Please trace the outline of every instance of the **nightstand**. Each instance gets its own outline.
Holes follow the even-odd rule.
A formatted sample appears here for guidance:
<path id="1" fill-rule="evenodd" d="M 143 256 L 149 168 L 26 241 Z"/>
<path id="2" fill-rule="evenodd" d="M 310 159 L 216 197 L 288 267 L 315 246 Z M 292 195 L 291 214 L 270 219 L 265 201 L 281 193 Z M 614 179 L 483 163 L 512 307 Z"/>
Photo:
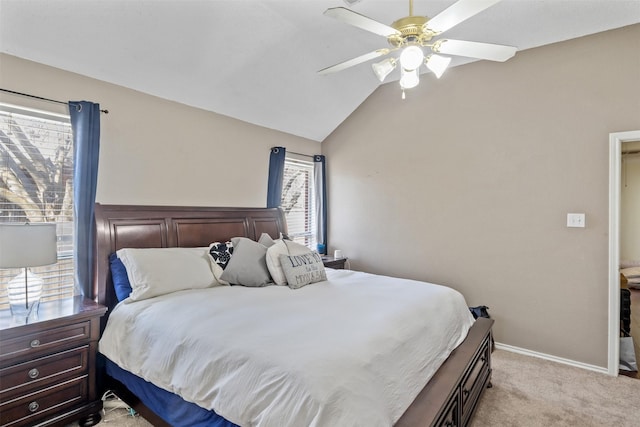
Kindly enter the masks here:
<path id="1" fill-rule="evenodd" d="M 9 309 L 0 311 L 0 426 L 63 426 L 78 419 L 80 426 L 96 425 L 101 419 L 102 402 L 98 394 L 96 383 L 96 357 L 100 328 L 100 319 L 106 312 L 106 307 L 79 296 L 57 301 L 41 303 L 38 313 L 38 320 L 26 325 L 14 325 Z"/>
<path id="2" fill-rule="evenodd" d="M 329 256 L 322 256 L 323 263 L 325 267 L 336 269 L 344 269 L 347 258 L 336 258 Z"/>

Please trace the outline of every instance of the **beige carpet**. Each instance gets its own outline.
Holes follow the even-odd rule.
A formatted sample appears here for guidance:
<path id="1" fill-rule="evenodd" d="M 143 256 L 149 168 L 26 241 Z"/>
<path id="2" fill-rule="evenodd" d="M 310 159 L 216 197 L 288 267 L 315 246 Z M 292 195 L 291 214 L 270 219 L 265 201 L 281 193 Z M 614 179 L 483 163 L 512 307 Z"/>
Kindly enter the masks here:
<path id="1" fill-rule="evenodd" d="M 569 427 L 636 427 L 640 426 L 640 380 L 623 377 L 613 377 L 540 359 L 512 353 L 502 350 L 496 350 L 493 354 L 493 387 L 486 390 L 472 423 L 471 427 Z M 108 410 L 100 425 L 119 427 L 146 427 L 151 425 L 138 416 L 132 417 L 125 409 Z"/>
<path id="2" fill-rule="evenodd" d="M 110 426 L 117 427 L 149 427 L 153 425 L 137 415 L 131 415 L 128 410 L 120 409 L 106 409 L 104 413 L 104 419 L 97 425 L 106 427 Z M 67 427 L 77 427 L 74 423 L 73 425 Z"/>
<path id="3" fill-rule="evenodd" d="M 476 427 L 492 426 L 529 427 L 560 427 L 564 426 L 597 427 L 607 426 L 618 427 L 640 427 L 640 380 L 623 377 L 611 377 L 607 375 L 544 360 L 525 356 L 497 349 L 493 354 L 493 365 L 492 388 L 486 390 L 471 426 Z"/>

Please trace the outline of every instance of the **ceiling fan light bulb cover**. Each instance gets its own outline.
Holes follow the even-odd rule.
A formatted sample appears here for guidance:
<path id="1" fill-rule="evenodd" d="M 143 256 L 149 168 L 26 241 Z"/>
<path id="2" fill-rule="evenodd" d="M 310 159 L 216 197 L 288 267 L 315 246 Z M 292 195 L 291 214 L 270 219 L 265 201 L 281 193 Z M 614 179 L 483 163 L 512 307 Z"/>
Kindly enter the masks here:
<path id="1" fill-rule="evenodd" d="M 388 58 L 380 62 L 372 64 L 373 71 L 380 82 L 383 82 L 386 77 L 394 70 L 396 66 L 396 62 L 394 58 Z"/>
<path id="2" fill-rule="evenodd" d="M 405 48 L 402 52 L 400 56 L 400 62 L 403 69 L 408 70 L 414 70 L 418 68 L 423 63 L 424 59 L 424 54 L 421 48 L 417 46 L 413 45 Z"/>
<path id="3" fill-rule="evenodd" d="M 416 87 L 419 83 L 419 74 L 417 69 L 412 70 L 408 70 L 402 69 L 401 78 L 399 82 L 402 89 L 410 89 Z"/>
<path id="4" fill-rule="evenodd" d="M 426 61 L 426 67 L 430 70 L 435 74 L 437 78 L 440 78 L 447 68 L 451 62 L 451 58 L 434 54 L 429 56 Z"/>

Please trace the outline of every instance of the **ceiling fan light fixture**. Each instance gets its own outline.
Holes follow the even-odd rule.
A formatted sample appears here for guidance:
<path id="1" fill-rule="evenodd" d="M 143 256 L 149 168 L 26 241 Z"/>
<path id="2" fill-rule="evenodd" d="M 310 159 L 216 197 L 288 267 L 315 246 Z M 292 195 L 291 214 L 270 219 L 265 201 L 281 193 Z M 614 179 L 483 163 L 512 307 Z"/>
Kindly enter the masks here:
<path id="1" fill-rule="evenodd" d="M 403 68 L 401 70 L 401 78 L 399 82 L 402 89 L 410 89 L 416 87 L 419 83 L 419 74 L 418 69 L 411 70 L 407 70 Z"/>
<path id="2" fill-rule="evenodd" d="M 431 54 L 425 61 L 427 68 L 435 74 L 437 78 L 440 78 L 451 62 L 451 58 L 447 57 L 439 56 L 441 55 Z"/>
<path id="3" fill-rule="evenodd" d="M 395 58 L 388 58 L 380 62 L 372 64 L 373 71 L 380 82 L 383 82 L 386 77 L 394 70 L 396 66 L 396 62 Z"/>
<path id="4" fill-rule="evenodd" d="M 415 45 L 411 45 L 403 49 L 403 50 L 400 56 L 400 62 L 403 69 L 410 71 L 415 70 L 420 67 L 424 60 L 424 54 L 421 48 Z"/>
<path id="5" fill-rule="evenodd" d="M 326 74 L 342 70 L 400 50 L 401 55 L 386 59 L 372 65 L 373 72 L 382 83 L 398 64 L 401 71 L 400 85 L 402 90 L 402 99 L 405 99 L 405 89 L 415 88 L 419 83 L 420 66 L 424 64 L 437 78 L 441 77 L 451 63 L 451 55 L 502 62 L 512 58 L 518 47 L 461 40 L 443 39 L 433 40 L 435 37 L 497 3 L 502 0 L 448 0 L 454 3 L 432 18 L 413 14 L 413 0 L 409 0 L 409 15 L 396 20 L 389 25 L 381 23 L 344 7 L 335 7 L 327 9 L 323 14 L 350 25 L 387 38 L 390 48 L 377 50 L 320 70 L 318 74 Z M 361 0 L 342 0 L 348 4 L 354 4 Z M 425 47 L 429 56 L 425 58 Z"/>

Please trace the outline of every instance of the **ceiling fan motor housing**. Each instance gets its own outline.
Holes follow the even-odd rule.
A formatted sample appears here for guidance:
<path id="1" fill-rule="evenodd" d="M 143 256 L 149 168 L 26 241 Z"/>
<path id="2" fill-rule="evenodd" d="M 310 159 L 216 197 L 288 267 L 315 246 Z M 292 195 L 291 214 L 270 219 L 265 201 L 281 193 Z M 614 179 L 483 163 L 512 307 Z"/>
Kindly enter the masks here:
<path id="1" fill-rule="evenodd" d="M 429 21 L 429 18 L 424 16 L 406 16 L 408 17 L 401 18 L 392 23 L 391 27 L 399 31 L 399 35 L 395 34 L 388 37 L 388 41 L 390 45 L 396 48 L 402 47 L 411 44 L 416 44 L 424 46 L 437 34 L 425 28 L 425 24 Z"/>

